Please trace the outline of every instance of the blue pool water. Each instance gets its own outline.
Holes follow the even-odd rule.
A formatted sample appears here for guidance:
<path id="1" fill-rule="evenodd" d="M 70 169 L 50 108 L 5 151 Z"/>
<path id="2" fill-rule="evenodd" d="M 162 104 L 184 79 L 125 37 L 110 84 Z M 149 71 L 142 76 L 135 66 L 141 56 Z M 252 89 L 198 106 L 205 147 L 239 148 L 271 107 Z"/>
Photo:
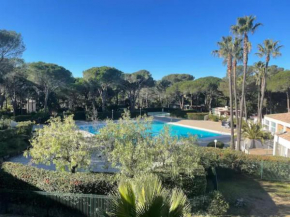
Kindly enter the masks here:
<path id="1" fill-rule="evenodd" d="M 163 126 L 168 125 L 170 129 L 170 132 L 172 136 L 184 137 L 188 137 L 188 135 L 193 135 L 198 137 L 199 139 L 204 138 L 208 138 L 212 137 L 221 136 L 221 134 L 200 130 L 186 127 L 174 125 L 170 125 L 163 122 L 157 121 L 153 121 L 151 130 L 152 134 L 158 135 L 157 134 L 165 127 Z M 98 124 L 100 125 L 81 125 L 78 127 L 82 130 L 88 131 L 89 132 L 95 134 L 99 131 L 97 130 L 101 128 L 106 125 L 102 124 Z"/>

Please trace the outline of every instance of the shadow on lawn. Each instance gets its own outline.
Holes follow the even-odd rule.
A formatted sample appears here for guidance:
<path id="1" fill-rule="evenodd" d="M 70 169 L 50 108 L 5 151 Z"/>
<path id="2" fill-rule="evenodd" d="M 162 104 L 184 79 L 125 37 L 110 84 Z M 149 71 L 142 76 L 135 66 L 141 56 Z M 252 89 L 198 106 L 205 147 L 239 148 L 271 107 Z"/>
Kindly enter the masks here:
<path id="1" fill-rule="evenodd" d="M 228 214 L 232 216 L 279 216 L 279 207 L 275 203 L 267 190 L 262 186 L 260 182 L 254 179 L 233 171 L 229 169 L 222 169 L 217 169 L 218 185 L 218 190 L 221 191 L 224 196 L 230 205 L 230 209 L 228 210 Z M 242 203 L 242 206 L 237 206 L 237 199 L 243 199 L 244 203 Z"/>
<path id="2" fill-rule="evenodd" d="M 41 190 L 20 180 L 1 170 L 0 171 L 0 217 L 2 213 L 3 214 L 24 215 L 30 216 L 45 217 L 72 216 L 81 217 L 86 216 L 78 210 L 63 203 L 55 200 L 46 195 L 40 194 L 36 192 Z M 13 189 L 10 188 L 13 187 Z"/>

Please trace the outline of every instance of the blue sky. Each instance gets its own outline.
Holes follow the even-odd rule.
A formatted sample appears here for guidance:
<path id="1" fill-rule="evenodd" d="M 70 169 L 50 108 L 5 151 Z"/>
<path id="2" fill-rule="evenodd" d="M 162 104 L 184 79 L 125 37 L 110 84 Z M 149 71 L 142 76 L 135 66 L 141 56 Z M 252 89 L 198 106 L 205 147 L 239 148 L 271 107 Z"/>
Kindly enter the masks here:
<path id="1" fill-rule="evenodd" d="M 259 60 L 254 54 L 256 50 L 257 44 L 268 38 L 280 41 L 285 46 L 282 50 L 283 56 L 270 62 L 290 70 L 290 27 L 289 23 L 290 1 L 286 0 L 266 0 L 262 1 L 252 0 L 101 0 L 0 0 L 1 9 L 0 18 L 0 29 L 14 30 L 22 33 L 27 49 L 23 56 L 26 62 L 41 61 L 59 64 L 73 72 L 74 76 L 80 77 L 84 70 L 94 66 L 110 66 L 118 68 L 124 72 L 129 73 L 142 69 L 148 69 L 156 80 L 170 73 L 189 73 L 196 77 L 211 76 L 224 77 L 226 68 L 222 65 L 222 60 L 211 55 L 211 51 L 217 48 L 216 43 L 222 37 L 230 34 L 229 27 L 235 23 L 237 17 L 248 15 L 257 15 L 257 21 L 264 24 L 250 39 L 253 45 L 253 50 L 249 58 L 249 64 Z"/>

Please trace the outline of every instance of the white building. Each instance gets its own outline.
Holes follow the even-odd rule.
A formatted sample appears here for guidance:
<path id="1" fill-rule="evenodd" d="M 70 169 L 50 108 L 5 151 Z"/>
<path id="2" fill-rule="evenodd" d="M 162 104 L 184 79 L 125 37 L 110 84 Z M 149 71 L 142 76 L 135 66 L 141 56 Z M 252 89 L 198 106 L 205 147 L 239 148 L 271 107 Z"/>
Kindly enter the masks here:
<path id="1" fill-rule="evenodd" d="M 220 107 L 212 108 L 212 114 L 220 117 L 228 117 L 230 114 L 230 107 L 226 106 L 224 107 Z M 233 114 L 235 117 L 235 109 L 233 109 Z M 238 115 L 240 113 L 238 109 L 238 113 L 237 111 Z"/>
<path id="2" fill-rule="evenodd" d="M 271 132 L 274 136 L 274 140 L 273 155 L 288 157 L 290 157 L 290 113 L 278 113 L 280 114 L 275 114 L 265 115 L 264 118 L 263 123 L 264 129 Z"/>
<path id="3" fill-rule="evenodd" d="M 27 113 L 37 112 L 36 111 L 36 100 L 30 99 L 28 99 L 26 105 L 26 109 Z"/>

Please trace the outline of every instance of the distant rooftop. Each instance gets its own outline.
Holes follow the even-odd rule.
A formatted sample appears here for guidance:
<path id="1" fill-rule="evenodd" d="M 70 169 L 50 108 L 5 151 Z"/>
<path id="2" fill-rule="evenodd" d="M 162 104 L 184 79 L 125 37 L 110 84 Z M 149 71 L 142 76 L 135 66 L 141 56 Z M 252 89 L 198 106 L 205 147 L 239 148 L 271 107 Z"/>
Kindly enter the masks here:
<path id="1" fill-rule="evenodd" d="M 267 117 L 277 120 L 288 123 L 290 123 L 290 114 L 289 112 L 287 113 L 281 113 L 275 114 L 265 115 L 265 117 Z"/>

